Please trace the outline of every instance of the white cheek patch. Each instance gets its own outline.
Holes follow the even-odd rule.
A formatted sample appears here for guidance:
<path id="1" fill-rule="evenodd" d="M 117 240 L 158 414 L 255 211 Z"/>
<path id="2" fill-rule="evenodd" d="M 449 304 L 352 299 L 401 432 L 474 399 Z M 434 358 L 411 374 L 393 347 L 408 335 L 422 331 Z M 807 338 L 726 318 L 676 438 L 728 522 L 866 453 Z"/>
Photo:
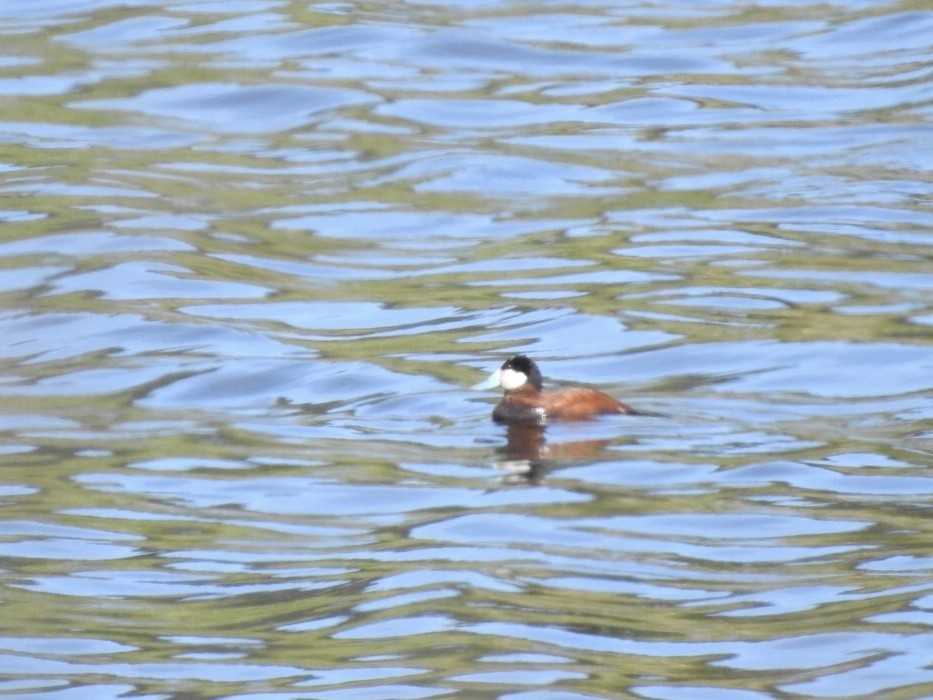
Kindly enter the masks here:
<path id="1" fill-rule="evenodd" d="M 515 390 L 527 383 L 527 376 L 523 373 L 510 369 L 503 369 L 498 372 L 499 385 L 507 391 Z"/>

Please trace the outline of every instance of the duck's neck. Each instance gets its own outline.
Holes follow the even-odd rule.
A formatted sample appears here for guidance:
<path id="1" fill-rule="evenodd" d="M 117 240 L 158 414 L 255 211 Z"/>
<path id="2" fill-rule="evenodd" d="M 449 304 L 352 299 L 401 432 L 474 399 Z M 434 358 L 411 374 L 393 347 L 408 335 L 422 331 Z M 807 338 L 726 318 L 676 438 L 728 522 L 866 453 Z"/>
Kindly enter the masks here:
<path id="1" fill-rule="evenodd" d="M 541 389 L 533 384 L 525 384 L 515 389 L 505 391 L 505 397 L 536 397 L 541 393 Z"/>

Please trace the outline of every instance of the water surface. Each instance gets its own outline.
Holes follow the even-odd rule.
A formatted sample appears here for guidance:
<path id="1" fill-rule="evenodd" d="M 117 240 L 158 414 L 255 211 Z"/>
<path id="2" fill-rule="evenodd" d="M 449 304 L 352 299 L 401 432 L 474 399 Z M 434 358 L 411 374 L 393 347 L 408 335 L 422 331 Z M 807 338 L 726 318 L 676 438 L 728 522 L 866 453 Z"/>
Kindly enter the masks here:
<path id="1" fill-rule="evenodd" d="M 930 528 L 933 400 L 931 158 L 933 13 L 921 3 L 406 3 L 23 2 L 0 6 L 0 356 L 0 591 L 0 695 L 27 699 L 226 698 L 239 700 L 446 697 L 712 699 L 929 697 L 933 692 L 933 563 Z M 647 413 L 523 433 L 490 422 L 493 396 L 466 389 L 514 352 L 532 353 L 551 382 L 597 384 Z"/>

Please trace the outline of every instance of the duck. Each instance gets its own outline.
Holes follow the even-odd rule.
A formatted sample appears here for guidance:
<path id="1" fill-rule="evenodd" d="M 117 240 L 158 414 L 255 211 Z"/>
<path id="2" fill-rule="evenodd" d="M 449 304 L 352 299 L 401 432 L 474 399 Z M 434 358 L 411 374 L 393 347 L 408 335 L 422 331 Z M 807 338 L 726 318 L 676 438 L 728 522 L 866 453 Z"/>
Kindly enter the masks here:
<path id="1" fill-rule="evenodd" d="M 509 424 L 533 424 L 542 425 L 555 421 L 583 421 L 592 419 L 599 415 L 612 414 L 638 415 L 636 410 L 605 393 L 593 388 L 583 387 L 570 387 L 547 391 L 543 390 L 543 377 L 536 363 L 526 355 L 518 354 L 509 358 L 486 380 L 475 385 L 473 389 L 484 390 L 500 387 L 504 390 L 504 396 L 493 410 L 492 417 L 495 422 Z"/>

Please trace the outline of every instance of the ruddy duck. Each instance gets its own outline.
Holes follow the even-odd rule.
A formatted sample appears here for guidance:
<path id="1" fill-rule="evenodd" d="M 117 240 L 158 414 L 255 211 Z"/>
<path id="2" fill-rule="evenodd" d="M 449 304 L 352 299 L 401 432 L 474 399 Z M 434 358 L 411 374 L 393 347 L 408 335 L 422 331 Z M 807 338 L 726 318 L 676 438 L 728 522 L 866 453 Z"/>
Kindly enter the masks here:
<path id="1" fill-rule="evenodd" d="M 543 383 L 542 376 L 536 364 L 525 355 L 519 354 L 508 359 L 485 381 L 475 385 L 473 389 L 490 389 L 498 386 L 504 388 L 505 394 L 493 411 L 493 420 L 503 423 L 521 423 L 544 424 L 551 421 L 574 421 L 587 420 L 601 414 L 637 414 L 635 410 L 604 393 L 592 388 L 575 387 L 548 391 L 542 391 Z"/>

